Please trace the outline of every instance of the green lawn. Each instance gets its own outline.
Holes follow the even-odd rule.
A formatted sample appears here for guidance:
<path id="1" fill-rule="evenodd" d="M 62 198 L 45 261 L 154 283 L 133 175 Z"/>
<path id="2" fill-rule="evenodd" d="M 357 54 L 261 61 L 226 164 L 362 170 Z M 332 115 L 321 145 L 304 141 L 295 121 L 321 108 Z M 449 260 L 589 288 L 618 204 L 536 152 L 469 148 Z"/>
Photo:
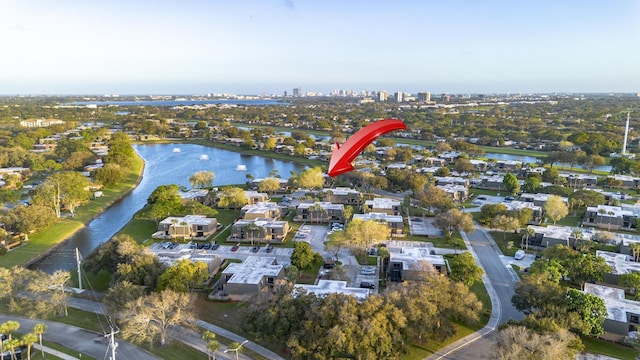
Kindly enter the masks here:
<path id="1" fill-rule="evenodd" d="M 638 350 L 622 345 L 603 340 L 598 338 L 586 337 L 580 337 L 585 347 L 585 351 L 595 353 L 606 355 L 617 359 L 626 360 L 636 360 L 640 354 Z"/>
<path id="2" fill-rule="evenodd" d="M 142 244 L 151 237 L 152 234 L 157 231 L 157 226 L 155 221 L 151 220 L 141 219 L 136 219 L 134 216 L 118 233 L 118 235 L 126 234 L 132 237 L 138 244 Z"/>
<path id="3" fill-rule="evenodd" d="M 142 172 L 144 163 L 141 158 L 136 157 L 133 161 L 133 166 L 124 182 L 115 187 L 103 190 L 104 195 L 100 198 L 91 200 L 88 204 L 78 208 L 74 218 L 67 218 L 45 229 L 29 235 L 29 240 L 25 245 L 14 249 L 4 256 L 0 257 L 0 266 L 5 267 L 11 267 L 17 265 L 23 265 L 35 257 L 45 252 L 58 243 L 70 237 L 92 219 L 99 214 L 106 208 L 127 192 L 134 188 Z"/>
<path id="4" fill-rule="evenodd" d="M 520 234 L 515 234 L 512 232 L 508 232 L 504 233 L 501 231 L 490 231 L 490 233 L 496 243 L 502 252 L 506 256 L 514 256 L 516 251 L 519 249 L 521 238 Z M 509 250 L 508 245 L 509 241 L 513 242 L 513 245 Z"/>

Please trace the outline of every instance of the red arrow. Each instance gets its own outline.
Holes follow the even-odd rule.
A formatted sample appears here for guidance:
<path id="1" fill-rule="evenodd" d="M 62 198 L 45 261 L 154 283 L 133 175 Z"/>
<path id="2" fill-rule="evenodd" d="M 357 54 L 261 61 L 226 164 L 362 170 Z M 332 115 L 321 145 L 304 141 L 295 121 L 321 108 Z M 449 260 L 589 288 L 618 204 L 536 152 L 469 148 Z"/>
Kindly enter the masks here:
<path id="1" fill-rule="evenodd" d="M 328 172 L 329 177 L 334 177 L 350 171 L 354 169 L 351 163 L 364 149 L 378 137 L 386 133 L 396 130 L 407 129 L 406 125 L 400 119 L 384 119 L 371 124 L 363 128 L 358 131 L 340 146 L 337 142 L 333 147 Z"/>

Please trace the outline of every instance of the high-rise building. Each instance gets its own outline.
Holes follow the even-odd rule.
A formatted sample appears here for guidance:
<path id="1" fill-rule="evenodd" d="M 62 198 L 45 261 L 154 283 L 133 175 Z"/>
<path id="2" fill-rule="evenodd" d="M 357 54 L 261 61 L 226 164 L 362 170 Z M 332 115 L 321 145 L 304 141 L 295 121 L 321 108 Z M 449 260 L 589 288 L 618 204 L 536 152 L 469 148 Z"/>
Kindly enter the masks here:
<path id="1" fill-rule="evenodd" d="M 379 91 L 378 94 L 378 101 L 387 101 L 388 95 L 387 91 Z"/>
<path id="2" fill-rule="evenodd" d="M 298 97 L 302 96 L 301 88 L 299 86 L 298 88 L 294 88 L 293 91 L 293 97 Z"/>
<path id="3" fill-rule="evenodd" d="M 284 91 L 283 96 L 286 97 L 287 97 L 288 94 L 287 91 Z"/>
<path id="4" fill-rule="evenodd" d="M 403 92 L 397 92 L 395 93 L 394 94 L 394 98 L 396 102 L 402 102 L 403 100 Z"/>
<path id="5" fill-rule="evenodd" d="M 429 102 L 431 101 L 430 98 L 431 95 L 430 92 L 426 91 L 428 92 L 422 92 L 418 93 L 418 100 L 421 102 Z"/>

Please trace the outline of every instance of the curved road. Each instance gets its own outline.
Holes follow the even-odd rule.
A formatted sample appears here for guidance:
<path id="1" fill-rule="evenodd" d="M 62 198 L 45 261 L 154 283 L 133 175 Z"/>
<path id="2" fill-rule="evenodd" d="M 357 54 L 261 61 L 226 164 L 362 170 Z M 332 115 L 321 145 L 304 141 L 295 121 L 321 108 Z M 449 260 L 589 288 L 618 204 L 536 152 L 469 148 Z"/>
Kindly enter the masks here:
<path id="1" fill-rule="evenodd" d="M 468 234 L 462 233 L 462 237 L 479 265 L 484 269 L 485 273 L 483 280 L 492 299 L 492 315 L 488 324 L 482 329 L 444 348 L 426 359 L 446 359 L 467 360 L 492 359 L 491 354 L 494 343 L 495 331 L 498 325 L 511 319 L 520 320 L 525 316 L 513 307 L 510 300 L 514 293 L 514 285 L 520 279 L 513 269 L 504 265 L 501 259 L 502 254 L 487 231 L 481 226 L 476 224 L 474 233 Z"/>

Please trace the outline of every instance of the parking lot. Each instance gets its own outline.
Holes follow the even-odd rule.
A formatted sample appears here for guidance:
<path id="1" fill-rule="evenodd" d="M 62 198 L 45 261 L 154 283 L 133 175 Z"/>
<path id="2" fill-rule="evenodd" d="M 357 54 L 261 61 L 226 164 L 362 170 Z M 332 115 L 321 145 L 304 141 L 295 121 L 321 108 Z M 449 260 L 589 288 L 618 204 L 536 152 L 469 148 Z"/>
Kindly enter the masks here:
<path id="1" fill-rule="evenodd" d="M 443 235 L 442 231 L 434 226 L 435 218 L 417 217 L 410 217 L 408 219 L 410 230 L 411 235 L 419 235 L 431 237 L 442 237 Z"/>

